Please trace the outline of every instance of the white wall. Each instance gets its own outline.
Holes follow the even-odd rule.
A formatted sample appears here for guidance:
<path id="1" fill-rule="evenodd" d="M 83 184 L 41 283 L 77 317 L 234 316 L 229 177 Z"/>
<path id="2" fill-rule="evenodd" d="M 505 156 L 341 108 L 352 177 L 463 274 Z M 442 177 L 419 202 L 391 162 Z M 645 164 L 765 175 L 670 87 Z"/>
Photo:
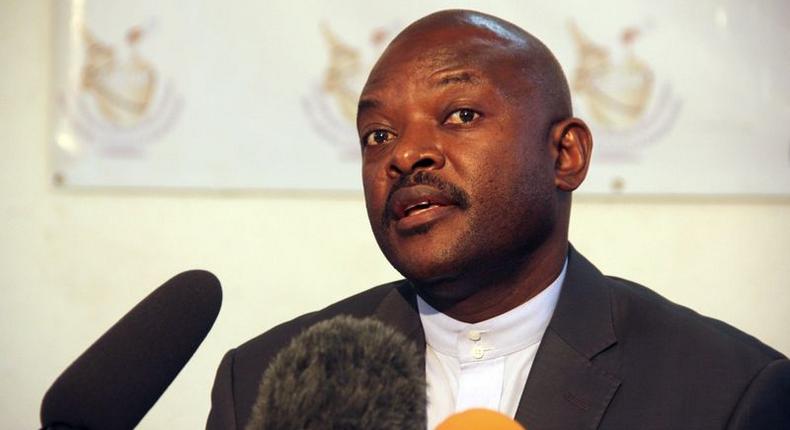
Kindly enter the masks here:
<path id="1" fill-rule="evenodd" d="M 54 378 L 96 338 L 145 295 L 175 273 L 192 267 L 212 270 L 223 281 L 225 301 L 215 328 L 194 358 L 139 427 L 146 429 L 189 429 L 202 427 L 209 407 L 209 392 L 215 369 L 223 352 L 277 323 L 397 276 L 380 254 L 369 231 L 361 195 L 246 193 L 242 194 L 129 191 L 77 191 L 54 188 L 49 181 L 47 141 L 50 112 L 50 2 L 17 0 L 0 2 L 0 196 L 0 382 L 0 415 L 3 428 L 35 428 L 41 397 Z M 672 299 L 744 329 L 787 354 L 790 350 L 790 290 L 790 200 L 666 198 L 576 197 L 571 235 L 573 243 L 605 272 L 642 282 Z"/>

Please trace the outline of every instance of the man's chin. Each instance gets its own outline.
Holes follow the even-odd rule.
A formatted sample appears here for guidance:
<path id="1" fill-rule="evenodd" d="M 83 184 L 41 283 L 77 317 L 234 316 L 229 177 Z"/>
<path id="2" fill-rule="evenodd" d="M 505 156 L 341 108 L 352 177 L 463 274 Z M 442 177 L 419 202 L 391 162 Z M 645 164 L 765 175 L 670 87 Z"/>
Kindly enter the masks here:
<path id="1" fill-rule="evenodd" d="M 412 285 L 420 290 L 431 291 L 436 291 L 437 294 L 443 295 L 450 294 L 449 290 L 458 281 L 461 276 L 461 271 L 458 265 L 448 262 L 436 262 L 433 264 L 425 264 L 425 259 L 418 262 L 402 262 L 398 264 L 393 263 L 393 265 Z"/>
<path id="2" fill-rule="evenodd" d="M 444 263 L 430 264 L 426 264 L 426 259 L 412 259 L 409 261 L 396 261 L 390 260 L 390 262 L 400 274 L 415 286 L 428 286 L 439 285 L 453 280 L 458 276 L 456 268 L 449 264 Z"/>
<path id="3" fill-rule="evenodd" d="M 478 291 L 478 286 L 473 283 L 464 282 L 462 276 L 436 276 L 436 277 L 418 280 L 408 279 L 418 294 L 433 307 L 442 312 L 458 303 L 463 301 L 473 295 Z"/>
<path id="4" fill-rule="evenodd" d="M 410 229 L 407 234 L 394 228 L 386 230 L 381 237 L 377 237 L 380 247 L 388 260 L 396 270 L 415 285 L 424 285 L 428 286 L 439 285 L 452 281 L 465 271 L 463 265 L 466 260 L 461 245 L 467 230 L 464 225 L 457 222 L 443 222 L 436 224 L 428 223 Z"/>

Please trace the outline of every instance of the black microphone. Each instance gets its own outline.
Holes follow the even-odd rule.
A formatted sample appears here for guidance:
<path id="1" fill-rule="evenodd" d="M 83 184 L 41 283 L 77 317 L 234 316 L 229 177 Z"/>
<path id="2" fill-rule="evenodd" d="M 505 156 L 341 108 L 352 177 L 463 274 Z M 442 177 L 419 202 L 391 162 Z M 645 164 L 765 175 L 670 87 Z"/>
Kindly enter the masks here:
<path id="1" fill-rule="evenodd" d="M 426 429 L 426 396 L 424 371 L 421 358 L 415 345 L 395 330 L 374 319 L 358 319 L 347 316 L 340 316 L 313 325 L 292 340 L 289 346 L 278 353 L 262 376 L 258 395 L 245 430 L 330 430 L 385 430 Z"/>
<path id="2" fill-rule="evenodd" d="M 126 430 L 134 428 L 175 378 L 207 335 L 218 314 L 222 300 L 221 285 L 214 275 L 206 271 L 192 270 L 177 275 L 152 292 L 106 332 L 65 370 L 56 380 L 44 396 L 41 409 L 41 422 L 44 429 Z"/>

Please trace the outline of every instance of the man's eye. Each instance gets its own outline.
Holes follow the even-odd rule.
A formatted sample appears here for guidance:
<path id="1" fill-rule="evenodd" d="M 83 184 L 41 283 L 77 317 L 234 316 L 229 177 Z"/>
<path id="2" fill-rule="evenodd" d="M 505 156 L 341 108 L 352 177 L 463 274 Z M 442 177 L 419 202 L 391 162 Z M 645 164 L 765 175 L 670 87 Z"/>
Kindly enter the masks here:
<path id="1" fill-rule="evenodd" d="M 453 112 L 449 115 L 445 121 L 446 124 L 464 124 L 469 123 L 477 119 L 480 115 L 479 113 L 473 110 L 469 109 L 460 109 Z"/>
<path id="2" fill-rule="evenodd" d="M 377 145 L 384 144 L 390 141 L 395 137 L 393 133 L 389 131 L 380 129 L 379 130 L 375 130 L 367 134 L 364 139 L 363 144 L 366 146 L 373 146 Z"/>

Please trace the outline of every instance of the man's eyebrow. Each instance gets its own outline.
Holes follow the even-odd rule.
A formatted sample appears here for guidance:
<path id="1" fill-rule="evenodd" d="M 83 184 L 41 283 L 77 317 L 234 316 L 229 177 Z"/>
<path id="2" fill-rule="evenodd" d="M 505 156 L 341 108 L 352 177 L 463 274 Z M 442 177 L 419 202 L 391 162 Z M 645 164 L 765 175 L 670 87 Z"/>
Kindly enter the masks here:
<path id="1" fill-rule="evenodd" d="M 466 84 L 477 85 L 481 82 L 481 78 L 477 74 L 466 71 L 461 72 L 453 73 L 441 76 L 435 83 L 434 86 L 439 87 L 446 86 L 452 84 Z"/>
<path id="2" fill-rule="evenodd" d="M 357 114 L 360 115 L 363 111 L 373 109 L 380 107 L 381 103 L 374 99 L 361 99 L 358 104 Z"/>
<path id="3" fill-rule="evenodd" d="M 481 83 L 482 79 L 478 74 L 467 71 L 461 71 L 446 74 L 439 77 L 432 86 L 437 87 L 444 87 L 452 84 L 477 85 Z M 366 98 L 362 98 L 358 103 L 357 114 L 360 115 L 365 111 L 379 108 L 383 105 L 379 100 Z"/>

